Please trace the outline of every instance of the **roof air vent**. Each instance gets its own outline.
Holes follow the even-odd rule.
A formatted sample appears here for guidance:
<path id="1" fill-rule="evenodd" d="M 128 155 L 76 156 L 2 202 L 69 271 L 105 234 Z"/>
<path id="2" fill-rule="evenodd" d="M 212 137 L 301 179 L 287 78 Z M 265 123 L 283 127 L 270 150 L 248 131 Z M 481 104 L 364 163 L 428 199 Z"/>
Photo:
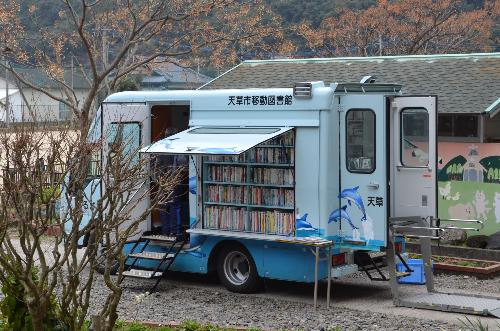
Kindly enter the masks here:
<path id="1" fill-rule="evenodd" d="M 361 84 L 372 84 L 376 82 L 377 77 L 373 75 L 366 75 L 368 76 L 364 76 L 360 81 Z"/>
<path id="2" fill-rule="evenodd" d="M 293 89 L 293 93 L 294 97 L 299 98 L 311 98 L 312 96 L 312 84 L 309 82 L 297 82 L 299 83 L 295 83 Z"/>

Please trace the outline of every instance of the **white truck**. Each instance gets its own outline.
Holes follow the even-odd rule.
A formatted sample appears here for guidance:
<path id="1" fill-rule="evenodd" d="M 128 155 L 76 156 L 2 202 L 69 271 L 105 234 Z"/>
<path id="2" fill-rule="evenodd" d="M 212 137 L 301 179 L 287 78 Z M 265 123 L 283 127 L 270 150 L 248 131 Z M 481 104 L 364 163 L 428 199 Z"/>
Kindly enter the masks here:
<path id="1" fill-rule="evenodd" d="M 315 283 L 315 305 L 319 280 L 327 279 L 329 302 L 330 281 L 363 269 L 371 278 L 390 281 L 395 305 L 500 316 L 499 298 L 471 297 L 434 291 L 430 245 L 431 239 L 438 239 L 443 229 L 440 225 L 446 221 L 449 227 L 455 227 L 450 221 L 437 219 L 437 161 L 436 146 L 437 96 L 402 96 L 400 85 L 367 83 L 337 83 L 326 86 L 323 82 L 295 83 L 293 88 L 136 92 L 123 92 L 110 95 L 102 104 L 95 122 L 98 136 L 106 132 L 126 132 L 131 141 L 130 150 L 140 150 L 142 156 L 185 155 L 189 161 L 189 181 L 178 205 L 174 226 L 165 228 L 161 212 L 153 212 L 141 226 L 141 235 L 130 239 L 125 251 L 129 256 L 126 276 L 142 278 L 161 278 L 169 270 L 197 273 L 217 272 L 222 283 L 233 292 L 250 292 L 258 290 L 263 278 Z M 421 242 L 427 292 L 419 295 L 402 294 L 397 278 L 407 277 L 412 271 L 402 256 L 405 236 L 417 238 Z M 146 198 L 136 208 L 138 214 L 151 203 Z M 160 139 L 169 128 L 174 128 L 179 132 Z M 379 269 L 384 265 L 388 266 L 388 275 Z M 396 262 L 403 266 L 402 272 L 396 271 Z M 471 224 L 480 222 L 466 219 Z"/>

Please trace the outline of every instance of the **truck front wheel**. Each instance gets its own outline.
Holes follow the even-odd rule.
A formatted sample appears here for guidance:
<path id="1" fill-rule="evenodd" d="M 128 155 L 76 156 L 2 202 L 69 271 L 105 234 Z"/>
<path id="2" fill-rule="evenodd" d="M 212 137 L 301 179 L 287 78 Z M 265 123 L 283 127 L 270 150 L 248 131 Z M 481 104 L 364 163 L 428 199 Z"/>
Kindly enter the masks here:
<path id="1" fill-rule="evenodd" d="M 258 291 L 261 285 L 261 280 L 259 276 L 254 262 L 252 257 L 246 249 L 242 246 L 233 244 L 225 247 L 219 252 L 217 259 L 217 270 L 220 282 L 230 291 L 240 293 L 252 293 Z"/>

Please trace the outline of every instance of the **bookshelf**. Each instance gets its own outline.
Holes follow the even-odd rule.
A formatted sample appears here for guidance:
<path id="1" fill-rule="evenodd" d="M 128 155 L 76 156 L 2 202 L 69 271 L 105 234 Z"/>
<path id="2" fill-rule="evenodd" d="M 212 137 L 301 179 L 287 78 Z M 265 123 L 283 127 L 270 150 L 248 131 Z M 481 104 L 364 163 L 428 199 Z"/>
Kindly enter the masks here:
<path id="1" fill-rule="evenodd" d="M 286 235 L 293 234 L 295 230 L 295 153 L 294 134 L 293 130 L 260 144 L 240 155 L 234 156 L 202 156 L 202 180 L 203 194 L 202 198 L 203 228 L 208 229 L 254 233 L 270 235 Z"/>

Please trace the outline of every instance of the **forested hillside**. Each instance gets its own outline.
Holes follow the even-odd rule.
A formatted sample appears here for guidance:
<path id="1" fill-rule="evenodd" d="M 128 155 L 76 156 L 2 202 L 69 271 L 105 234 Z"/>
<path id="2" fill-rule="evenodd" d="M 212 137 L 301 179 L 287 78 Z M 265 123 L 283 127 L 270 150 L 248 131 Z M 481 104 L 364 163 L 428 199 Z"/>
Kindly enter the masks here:
<path id="1" fill-rule="evenodd" d="M 336 0 L 265 0 L 273 11 L 267 14 L 278 17 L 285 32 L 280 47 L 270 43 L 265 51 L 257 51 L 237 41 L 227 53 L 236 52 L 231 61 L 222 65 L 205 63 L 200 67 L 230 67 L 239 61 L 251 58 L 269 58 L 278 56 L 297 57 L 342 56 L 357 56 L 434 53 L 467 52 L 500 51 L 500 22 L 498 15 L 494 24 L 484 24 L 473 11 L 483 9 L 486 3 L 500 0 L 465 0 L 461 2 L 446 0 L 437 3 L 449 3 L 448 8 L 443 9 L 443 15 L 451 15 L 455 13 L 472 13 L 468 18 L 458 15 L 454 19 L 446 21 L 436 30 L 442 36 L 430 35 L 424 37 L 431 37 L 430 42 L 415 47 L 399 44 L 390 44 L 394 40 L 400 40 L 402 35 L 409 36 L 416 28 L 424 30 L 428 27 L 419 26 L 419 19 L 426 16 L 425 8 L 421 8 L 420 17 L 406 24 L 407 17 L 412 20 L 411 13 L 394 14 L 399 23 L 393 20 L 393 26 L 387 19 L 387 31 L 380 32 L 380 27 L 385 28 L 384 8 L 380 4 L 391 4 L 397 1 L 371 0 L 352 0 L 348 1 Z M 64 12 L 63 2 L 59 0 L 21 0 L 21 18 L 27 31 L 38 32 L 48 27 L 62 32 L 66 30 L 63 23 L 53 23 L 64 21 L 60 19 Z M 71 55 L 78 57 L 83 50 L 73 49 Z M 400 7 L 407 12 L 414 10 L 410 5 Z M 408 38 L 407 44 L 423 37 L 415 34 L 412 41 Z M 444 31 L 451 24 L 456 24 L 456 28 Z M 435 12 L 433 8 L 429 8 L 427 13 L 431 16 Z M 144 47 L 141 51 L 147 55 L 148 47 Z M 112 28 L 106 33 L 113 34 Z M 112 45 L 108 51 L 113 52 Z M 106 1 L 99 4 L 105 6 Z M 155 44 L 153 39 L 149 44 Z M 37 11 L 32 10 L 36 5 Z M 453 38 L 447 37 L 451 33 Z"/>
<path id="2" fill-rule="evenodd" d="M 325 18 L 338 15 L 339 9 L 344 8 L 348 8 L 358 10 L 363 10 L 377 3 L 377 0 L 351 0 L 347 1 L 339 0 L 267 0 L 274 13 L 282 18 L 283 24 L 285 27 L 302 22 L 308 22 L 314 27 L 318 27 Z M 39 20 L 36 25 L 34 20 L 26 23 L 31 23 L 31 28 L 37 30 L 44 26 L 49 26 L 57 19 L 59 11 L 63 5 L 60 0 L 46 0 L 42 1 L 34 0 L 22 0 L 23 11 L 29 12 L 31 5 L 35 4 L 43 9 L 43 16 L 38 17 Z M 465 0 L 461 6 L 463 10 L 471 10 L 483 6 L 484 0 Z M 494 34 L 500 38 L 500 27 L 497 26 L 494 30 Z"/>

